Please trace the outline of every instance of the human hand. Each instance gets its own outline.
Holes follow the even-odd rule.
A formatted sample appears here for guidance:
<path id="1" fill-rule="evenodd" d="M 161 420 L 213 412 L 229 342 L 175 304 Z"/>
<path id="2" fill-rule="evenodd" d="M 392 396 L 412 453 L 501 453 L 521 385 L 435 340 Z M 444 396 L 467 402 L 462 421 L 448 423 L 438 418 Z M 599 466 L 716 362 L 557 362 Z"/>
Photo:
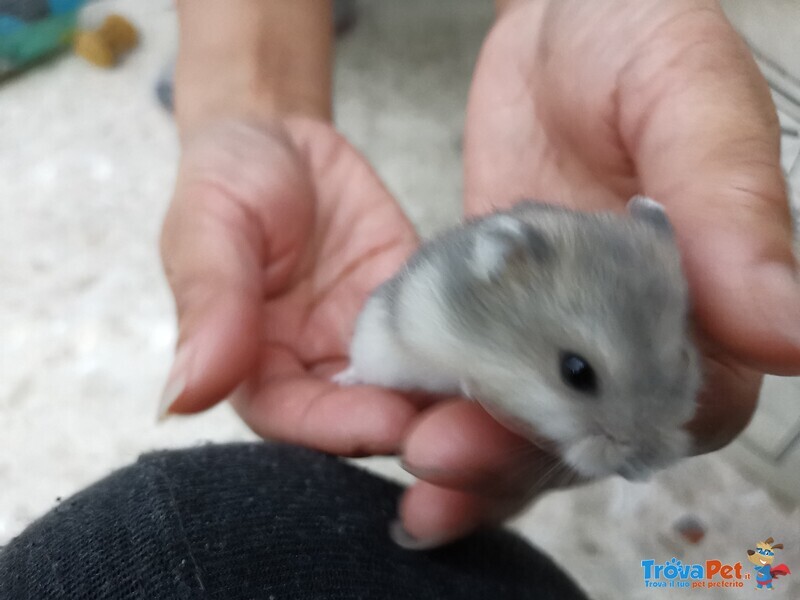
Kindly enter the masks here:
<path id="1" fill-rule="evenodd" d="M 533 0 L 512 2 L 486 40 L 475 73 L 469 101 L 465 142 L 466 212 L 475 214 L 510 205 L 522 198 L 535 198 L 587 210 L 621 210 L 630 196 L 643 192 L 664 204 L 675 229 L 690 284 L 698 341 L 704 355 L 705 384 L 696 418 L 689 426 L 699 453 L 725 446 L 747 423 L 754 409 L 763 372 L 800 373 L 800 278 L 792 247 L 791 225 L 779 159 L 779 128 L 768 89 L 741 38 L 733 31 L 716 2 L 709 0 L 615 0 L 593 4 L 579 0 Z M 477 405 L 456 401 L 434 407 L 415 422 L 403 447 L 406 468 L 423 479 L 403 499 L 401 511 L 406 531 L 424 546 L 457 537 L 485 522 L 505 518 L 541 490 L 573 482 L 575 476 L 551 457 L 496 424 Z"/>
<path id="2" fill-rule="evenodd" d="M 176 72 L 175 116 L 181 137 L 182 153 L 174 197 L 162 233 L 162 260 L 176 300 L 179 322 L 179 344 L 162 402 L 161 412 L 188 413 L 204 410 L 238 388 L 235 407 L 257 434 L 343 454 L 385 453 L 394 451 L 415 407 L 398 395 L 379 389 L 340 390 L 327 376 L 345 363 L 347 342 L 358 310 L 369 292 L 395 272 L 417 245 L 413 229 L 362 157 L 331 126 L 331 61 L 333 28 L 330 3 L 318 0 L 197 2 L 178 0 L 180 43 Z"/>
<path id="3" fill-rule="evenodd" d="M 357 313 L 370 291 L 397 271 L 418 243 L 412 227 L 363 158 L 327 123 L 311 118 L 289 118 L 263 126 L 236 120 L 210 124 L 190 133 L 185 139 L 175 195 L 164 224 L 161 247 L 164 266 L 176 300 L 179 319 L 179 344 L 162 407 L 173 413 L 192 413 L 210 407 L 246 381 L 233 404 L 246 423 L 260 435 L 347 455 L 394 453 L 415 409 L 410 402 L 391 391 L 365 387 L 341 389 L 328 378 L 346 362 L 348 343 Z"/>

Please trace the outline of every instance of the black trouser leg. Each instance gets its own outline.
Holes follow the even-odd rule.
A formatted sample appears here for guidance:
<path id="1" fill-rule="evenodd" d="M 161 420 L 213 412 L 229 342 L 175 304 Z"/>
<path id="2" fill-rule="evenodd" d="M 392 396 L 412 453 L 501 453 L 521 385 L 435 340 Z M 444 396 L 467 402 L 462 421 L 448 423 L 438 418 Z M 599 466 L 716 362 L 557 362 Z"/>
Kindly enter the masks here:
<path id="1" fill-rule="evenodd" d="M 149 454 L 67 500 L 32 525 L 0 552 L 0 600 L 101 599 L 169 600 L 191 598 L 302 600 L 398 599 L 421 600 L 475 599 L 512 600 L 584 598 L 572 582 L 542 555 L 513 534 L 500 530 L 486 531 L 437 551 L 416 552 L 400 549 L 388 537 L 388 525 L 396 516 L 396 503 L 402 488 L 330 456 L 290 446 L 270 444 L 234 444 Z"/>

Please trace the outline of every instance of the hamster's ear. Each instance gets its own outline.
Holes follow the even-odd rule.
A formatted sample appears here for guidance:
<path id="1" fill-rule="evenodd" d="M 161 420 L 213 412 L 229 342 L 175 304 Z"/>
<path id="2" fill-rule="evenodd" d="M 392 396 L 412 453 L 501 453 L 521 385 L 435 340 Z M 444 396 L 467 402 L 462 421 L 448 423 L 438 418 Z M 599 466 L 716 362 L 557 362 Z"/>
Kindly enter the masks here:
<path id="1" fill-rule="evenodd" d="M 635 219 L 649 223 L 656 229 L 661 232 L 669 235 L 673 235 L 673 229 L 671 224 L 662 205 L 651 198 L 641 195 L 636 195 L 630 199 L 627 205 L 627 209 L 630 215 Z"/>
<path id="2" fill-rule="evenodd" d="M 490 218 L 482 229 L 478 231 L 470 259 L 470 266 L 474 275 L 481 280 L 493 281 L 504 272 L 511 262 L 531 258 L 536 261 L 545 261 L 552 253 L 552 247 L 542 233 L 530 225 L 506 215 L 500 215 Z"/>

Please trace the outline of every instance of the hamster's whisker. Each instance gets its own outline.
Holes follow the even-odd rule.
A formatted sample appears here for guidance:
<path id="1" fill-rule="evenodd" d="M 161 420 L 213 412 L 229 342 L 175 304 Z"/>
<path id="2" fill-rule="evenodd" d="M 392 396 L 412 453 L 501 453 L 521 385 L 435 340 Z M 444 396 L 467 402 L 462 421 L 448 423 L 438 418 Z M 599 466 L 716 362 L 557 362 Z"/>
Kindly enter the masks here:
<path id="1" fill-rule="evenodd" d="M 542 474 L 536 473 L 534 475 L 536 479 L 535 486 L 536 491 L 539 492 L 547 490 L 566 486 L 574 482 L 577 476 L 569 465 L 564 461 L 556 458 Z"/>
<path id="2" fill-rule="evenodd" d="M 554 448 L 539 440 L 529 438 L 519 439 L 519 443 L 512 447 L 507 454 L 510 458 L 524 458 L 536 456 L 543 454 L 548 457 L 555 456 Z"/>

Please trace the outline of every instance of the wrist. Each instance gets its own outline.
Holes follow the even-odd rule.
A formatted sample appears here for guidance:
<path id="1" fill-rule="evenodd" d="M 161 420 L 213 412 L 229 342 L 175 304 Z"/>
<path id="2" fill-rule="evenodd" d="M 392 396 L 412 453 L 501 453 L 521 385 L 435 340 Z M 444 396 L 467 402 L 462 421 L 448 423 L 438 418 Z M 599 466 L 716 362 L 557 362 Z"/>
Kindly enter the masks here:
<path id="1" fill-rule="evenodd" d="M 331 57 L 332 29 L 330 5 L 326 0 L 238 0 L 215 1 L 179 0 L 178 8 L 181 25 L 181 39 L 175 78 L 175 109 L 177 122 L 182 133 L 215 121 L 237 119 L 260 122 L 269 122 L 293 115 L 303 115 L 330 121 L 331 109 Z"/>

